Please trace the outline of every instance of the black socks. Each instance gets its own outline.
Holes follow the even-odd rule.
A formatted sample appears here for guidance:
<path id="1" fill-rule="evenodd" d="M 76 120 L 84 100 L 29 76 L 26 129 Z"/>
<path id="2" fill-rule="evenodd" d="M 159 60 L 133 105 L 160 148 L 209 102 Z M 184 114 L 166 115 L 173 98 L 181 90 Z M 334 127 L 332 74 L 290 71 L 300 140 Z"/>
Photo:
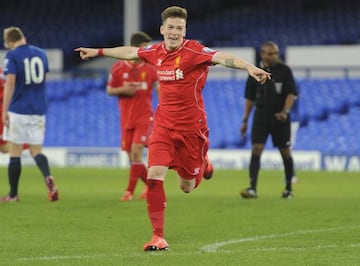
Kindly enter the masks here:
<path id="1" fill-rule="evenodd" d="M 252 154 L 251 157 L 249 168 L 250 178 L 250 183 L 251 189 L 255 190 L 256 191 L 257 184 L 258 174 L 260 167 L 260 156 Z"/>
<path id="2" fill-rule="evenodd" d="M 283 158 L 285 172 L 286 182 L 286 190 L 291 191 L 292 189 L 292 178 L 294 175 L 294 164 L 293 159 L 291 156 L 287 158 Z"/>
<path id="3" fill-rule="evenodd" d="M 10 197 L 14 197 L 17 196 L 18 192 L 18 185 L 21 172 L 21 162 L 20 157 L 11 157 L 10 160 L 8 167 L 8 176 L 10 187 Z"/>
<path id="4" fill-rule="evenodd" d="M 38 167 L 42 173 L 44 177 L 50 176 L 50 171 L 48 162 L 47 158 L 44 154 L 38 153 L 34 158 L 35 161 Z"/>

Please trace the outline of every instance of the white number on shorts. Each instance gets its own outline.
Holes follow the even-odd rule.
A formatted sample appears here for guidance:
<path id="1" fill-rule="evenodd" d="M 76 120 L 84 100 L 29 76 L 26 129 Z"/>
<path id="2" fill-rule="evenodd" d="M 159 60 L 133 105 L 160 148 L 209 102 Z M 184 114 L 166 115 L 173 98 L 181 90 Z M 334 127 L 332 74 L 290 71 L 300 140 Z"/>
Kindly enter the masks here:
<path id="1" fill-rule="evenodd" d="M 28 85 L 32 83 L 39 84 L 43 82 L 44 80 L 45 75 L 44 66 L 42 61 L 41 58 L 36 56 L 29 59 L 30 58 L 26 58 L 24 59 L 25 79 L 25 84 Z"/>

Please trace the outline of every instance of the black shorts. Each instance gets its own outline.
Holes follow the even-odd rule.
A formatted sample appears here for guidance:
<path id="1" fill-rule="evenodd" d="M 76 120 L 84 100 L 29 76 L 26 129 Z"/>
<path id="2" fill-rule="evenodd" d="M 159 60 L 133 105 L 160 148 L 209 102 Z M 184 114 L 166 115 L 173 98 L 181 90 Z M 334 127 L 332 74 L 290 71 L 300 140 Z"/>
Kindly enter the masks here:
<path id="1" fill-rule="evenodd" d="M 282 122 L 275 119 L 274 113 L 266 113 L 256 110 L 254 117 L 251 134 L 252 144 L 265 144 L 268 136 L 271 135 L 273 144 L 275 147 L 284 148 L 291 146 L 290 135 L 291 137 L 291 129 L 290 116 L 286 121 Z"/>

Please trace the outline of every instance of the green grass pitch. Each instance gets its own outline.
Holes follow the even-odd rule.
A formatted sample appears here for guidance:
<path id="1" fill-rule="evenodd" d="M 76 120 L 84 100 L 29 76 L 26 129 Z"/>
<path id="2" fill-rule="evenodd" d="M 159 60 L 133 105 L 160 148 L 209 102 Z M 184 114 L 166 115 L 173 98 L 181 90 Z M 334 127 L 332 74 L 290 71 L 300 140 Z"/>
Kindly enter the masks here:
<path id="1" fill-rule="evenodd" d="M 142 251 L 143 244 L 150 239 L 151 231 L 144 201 L 120 202 L 119 197 L 127 184 L 127 170 L 117 169 L 96 169 L 56 168 L 52 170 L 60 190 L 60 202 L 47 202 L 45 186 L 36 167 L 23 167 L 20 185 L 20 203 L 0 203 L 0 265 L 268 265 L 360 265 L 360 175 L 356 173 L 299 172 L 300 181 L 295 187 L 295 199 L 285 200 L 280 198 L 283 187 L 283 173 L 279 171 L 261 171 L 258 190 L 259 198 L 255 200 L 245 200 L 240 198 L 239 191 L 248 185 L 247 171 L 217 170 L 212 180 L 204 181 L 193 193 L 185 194 L 180 191 L 174 172 L 170 171 L 165 182 L 167 197 L 166 223 L 165 234 L 171 251 L 165 252 L 146 253 Z M 7 170 L 4 166 L 0 171 L 0 192 L 5 195 L 8 190 L 7 177 Z M 137 187 L 138 195 L 143 185 Z"/>

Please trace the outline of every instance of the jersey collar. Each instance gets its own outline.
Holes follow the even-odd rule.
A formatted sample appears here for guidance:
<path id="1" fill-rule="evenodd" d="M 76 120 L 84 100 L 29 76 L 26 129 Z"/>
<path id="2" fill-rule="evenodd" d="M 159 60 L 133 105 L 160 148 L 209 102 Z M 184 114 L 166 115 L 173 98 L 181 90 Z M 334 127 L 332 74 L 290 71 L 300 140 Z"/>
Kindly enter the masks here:
<path id="1" fill-rule="evenodd" d="M 174 53 L 179 51 L 182 50 L 185 45 L 189 40 L 185 39 L 184 38 L 180 46 L 174 50 L 171 51 L 166 48 L 165 43 L 165 42 L 162 43 L 162 47 L 166 54 Z"/>

